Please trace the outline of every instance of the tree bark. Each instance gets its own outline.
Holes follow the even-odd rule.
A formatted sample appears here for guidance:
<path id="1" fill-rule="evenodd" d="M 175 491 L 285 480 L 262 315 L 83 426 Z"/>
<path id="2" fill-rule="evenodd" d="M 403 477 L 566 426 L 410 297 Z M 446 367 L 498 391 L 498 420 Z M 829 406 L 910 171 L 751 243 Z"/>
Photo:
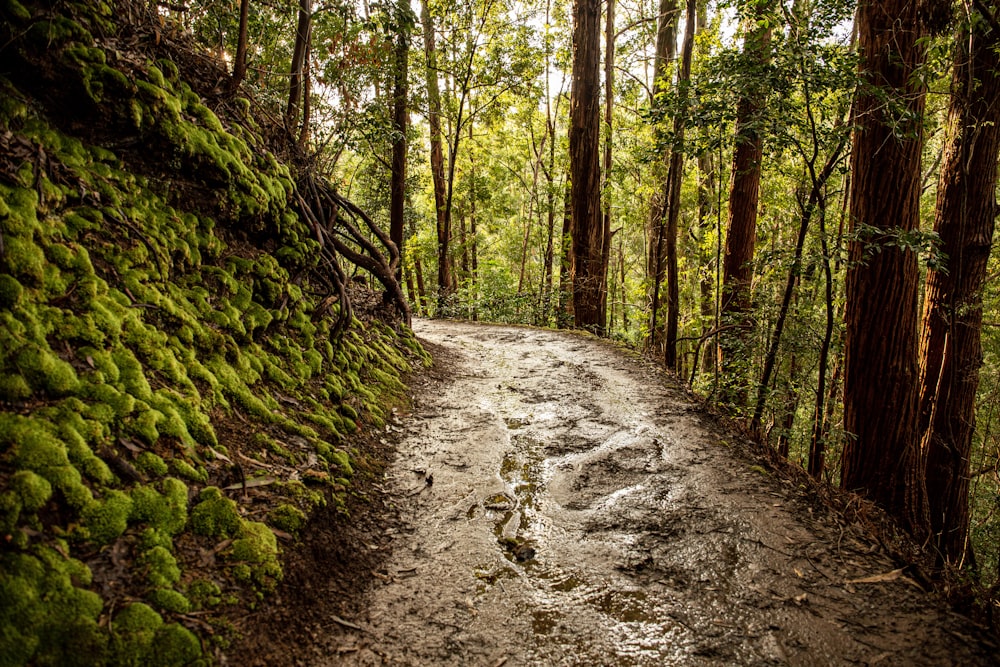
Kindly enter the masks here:
<path id="1" fill-rule="evenodd" d="M 970 25 L 961 26 L 956 39 L 951 101 L 943 160 L 939 178 L 935 223 L 948 262 L 944 268 L 931 268 L 927 274 L 921 338 L 920 395 L 920 419 L 932 532 L 942 558 L 960 564 L 968 553 L 970 456 L 975 425 L 975 403 L 981 363 L 982 295 L 998 209 L 995 196 L 1000 145 L 1000 79 L 997 75 L 996 50 L 1000 37 L 976 11 Z"/>
<path id="2" fill-rule="evenodd" d="M 661 192 L 656 192 L 651 203 L 649 222 L 647 233 L 648 249 L 646 272 L 648 287 L 647 296 L 650 304 L 649 337 L 649 347 L 655 347 L 659 341 L 658 322 L 660 306 L 660 287 L 664 279 L 664 269 L 665 201 Z M 657 28 L 654 63 L 654 80 L 651 92 L 650 107 L 655 110 L 662 109 L 663 103 L 657 94 L 669 88 L 671 81 L 671 71 L 670 66 L 676 56 L 676 25 L 679 13 L 678 8 L 678 0 L 660 0 L 658 5 Z"/>
<path id="3" fill-rule="evenodd" d="M 766 96 L 766 83 L 761 81 L 763 68 L 769 61 L 771 31 L 767 18 L 770 2 L 763 0 L 755 5 L 753 21 L 745 40 L 744 57 L 751 71 L 745 74 L 745 87 L 738 102 L 735 135 L 735 145 L 730 190 L 728 228 L 723 266 L 722 307 L 723 322 L 738 324 L 733 334 L 722 337 L 722 360 L 725 375 L 736 385 L 723 394 L 724 400 L 736 407 L 746 406 L 748 396 L 747 378 L 744 370 L 750 327 L 752 264 L 755 247 L 762 154 L 762 139 L 758 124 Z"/>
<path id="4" fill-rule="evenodd" d="M 608 182 L 611 173 L 612 163 L 614 91 L 615 27 L 615 0 L 607 0 L 605 31 L 605 56 L 604 60 L 605 92 L 604 122 L 605 126 L 602 179 L 603 207 L 602 220 L 602 246 L 600 274 L 601 278 L 600 309 L 598 317 L 601 335 L 605 335 L 610 328 L 607 324 L 608 271 L 610 260 L 611 238 L 611 206 Z"/>
<path id="5" fill-rule="evenodd" d="M 229 89 L 231 93 L 235 93 L 245 78 L 247 67 L 248 27 L 249 0 L 241 0 L 240 9 L 237 47 L 233 66 L 233 70 L 229 84 Z"/>
<path id="6" fill-rule="evenodd" d="M 408 93 L 409 20 L 409 5 L 401 0 L 396 11 L 396 31 L 394 48 L 393 133 L 390 184 L 390 238 L 403 253 L 404 249 L 407 147 Z"/>
<path id="7" fill-rule="evenodd" d="M 302 97 L 303 82 L 308 43 L 311 26 L 311 0 L 299 0 L 298 16 L 290 75 L 290 85 L 288 102 L 286 107 L 285 124 L 291 137 L 295 136 L 294 128 L 298 121 L 299 107 Z"/>
<path id="8" fill-rule="evenodd" d="M 435 30 L 428 4 L 430 0 L 423 0 L 421 7 L 421 19 L 423 28 L 428 102 L 428 120 L 430 139 L 430 160 L 436 215 L 438 270 L 438 309 L 443 310 L 452 291 L 453 286 L 450 253 L 450 223 L 446 214 L 446 186 L 442 143 L 441 120 L 441 101 L 438 82 L 437 54 L 435 44 Z"/>
<path id="9" fill-rule="evenodd" d="M 564 188 L 564 200 L 562 229 L 560 247 L 561 245 L 559 304 L 557 318 L 557 324 L 559 328 L 565 328 L 571 325 L 573 312 L 573 294 L 571 272 L 573 261 L 573 245 L 571 237 L 572 225 L 572 188 L 568 175 Z"/>
<path id="10" fill-rule="evenodd" d="M 688 92 L 692 62 L 697 6 L 696 0 L 687 0 L 685 32 L 677 83 L 678 94 L 673 127 L 674 139 L 666 184 L 665 200 L 667 205 L 666 241 L 665 245 L 667 270 L 667 315 L 664 339 L 665 349 L 665 366 L 676 370 L 677 362 L 676 346 L 680 305 L 679 294 L 679 279 L 677 249 L 678 223 L 680 211 L 680 199 L 683 176 L 683 156 L 685 136 Z"/>
<path id="11" fill-rule="evenodd" d="M 572 214 L 571 235 L 573 248 L 571 269 L 574 322 L 577 327 L 598 331 L 604 327 L 600 320 L 602 279 L 601 275 L 604 233 L 601 215 L 600 138 L 600 91 L 599 78 L 600 56 L 600 0 L 574 0 L 574 53 L 569 135 Z"/>
<path id="12" fill-rule="evenodd" d="M 926 493 L 920 454 L 917 412 L 917 305 L 919 272 L 916 253 L 899 242 L 901 236 L 918 229 L 921 176 L 922 126 L 925 92 L 914 72 L 924 63 L 923 39 L 928 34 L 918 15 L 918 4 L 908 0 L 861 3 L 857 13 L 860 85 L 853 106 L 854 133 L 851 172 L 850 216 L 852 233 L 846 283 L 846 320 L 844 394 L 845 428 L 850 435 L 843 449 L 841 487 L 875 501 L 920 539 L 929 528 Z"/>

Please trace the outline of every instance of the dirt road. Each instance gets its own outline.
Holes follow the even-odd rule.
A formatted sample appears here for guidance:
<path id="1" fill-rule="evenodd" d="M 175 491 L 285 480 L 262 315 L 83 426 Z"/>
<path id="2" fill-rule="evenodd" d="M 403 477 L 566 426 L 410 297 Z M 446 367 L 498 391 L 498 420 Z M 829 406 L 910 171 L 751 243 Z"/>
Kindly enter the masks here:
<path id="1" fill-rule="evenodd" d="M 328 627 L 339 635 L 326 663 L 357 665 L 645 665 L 788 664 L 991 665 L 995 650 L 976 629 L 895 570 L 895 565 L 798 490 L 739 453 L 737 443 L 655 367 L 606 343 L 576 334 L 419 320 L 413 326 L 448 368 L 452 380 L 426 387 L 413 415 L 402 424 L 405 433 L 390 481 L 403 517 L 403 526 L 390 529 L 392 553 L 364 613 Z"/>

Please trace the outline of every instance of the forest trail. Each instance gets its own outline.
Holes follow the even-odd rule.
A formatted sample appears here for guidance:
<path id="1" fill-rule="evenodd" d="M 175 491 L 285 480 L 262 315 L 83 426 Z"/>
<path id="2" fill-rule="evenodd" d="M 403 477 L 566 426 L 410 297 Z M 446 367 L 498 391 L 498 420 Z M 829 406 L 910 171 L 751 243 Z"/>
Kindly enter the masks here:
<path id="1" fill-rule="evenodd" d="M 328 624 L 326 665 L 841 665 L 992 665 L 996 652 L 980 631 L 902 575 L 863 536 L 753 461 L 694 401 L 652 364 L 602 341 L 571 333 L 437 321 L 416 321 L 414 329 L 439 361 L 439 379 L 417 388 L 417 405 L 408 419 L 389 481 L 401 515 L 401 524 L 389 530 L 393 550 L 360 616 Z"/>

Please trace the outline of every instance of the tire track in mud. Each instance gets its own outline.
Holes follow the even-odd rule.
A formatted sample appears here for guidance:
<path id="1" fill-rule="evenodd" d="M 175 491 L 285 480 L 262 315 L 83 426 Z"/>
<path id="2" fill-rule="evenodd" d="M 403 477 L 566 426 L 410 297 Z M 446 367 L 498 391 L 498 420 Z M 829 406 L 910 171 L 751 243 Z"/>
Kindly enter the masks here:
<path id="1" fill-rule="evenodd" d="M 651 364 L 601 341 L 565 332 L 418 320 L 414 327 L 420 337 L 448 351 L 454 378 L 419 398 L 389 478 L 404 521 L 393 533 L 393 553 L 362 619 L 352 619 L 362 630 L 340 627 L 339 649 L 328 664 L 379 665 L 688 665 L 993 664 L 993 649 L 976 628 L 903 579 L 875 584 L 847 583 L 895 568 L 820 508 L 807 507 L 787 485 L 733 451 L 732 439 Z"/>

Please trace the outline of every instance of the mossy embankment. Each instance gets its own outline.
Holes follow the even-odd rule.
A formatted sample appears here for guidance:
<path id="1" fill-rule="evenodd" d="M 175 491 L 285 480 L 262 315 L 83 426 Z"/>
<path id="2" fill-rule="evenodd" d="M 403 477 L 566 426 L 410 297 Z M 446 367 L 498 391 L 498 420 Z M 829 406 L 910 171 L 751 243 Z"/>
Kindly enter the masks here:
<path id="1" fill-rule="evenodd" d="M 403 397 L 402 375 L 427 358 L 407 328 L 386 318 L 357 319 L 343 336 L 332 336 L 332 316 L 340 306 L 309 281 L 317 267 L 317 245 L 291 205 L 294 174 L 265 148 L 246 101 L 227 101 L 231 114 L 212 111 L 151 32 L 125 23 L 113 2 L 31 2 L 1 1 L 0 6 L 0 269 L 0 664 L 194 664 L 211 661 L 215 642 L 225 642 L 224 609 L 252 605 L 282 578 L 281 543 L 291 544 L 317 506 L 341 504 L 369 463 L 351 439 L 357 431 L 380 426 L 390 407 Z"/>

